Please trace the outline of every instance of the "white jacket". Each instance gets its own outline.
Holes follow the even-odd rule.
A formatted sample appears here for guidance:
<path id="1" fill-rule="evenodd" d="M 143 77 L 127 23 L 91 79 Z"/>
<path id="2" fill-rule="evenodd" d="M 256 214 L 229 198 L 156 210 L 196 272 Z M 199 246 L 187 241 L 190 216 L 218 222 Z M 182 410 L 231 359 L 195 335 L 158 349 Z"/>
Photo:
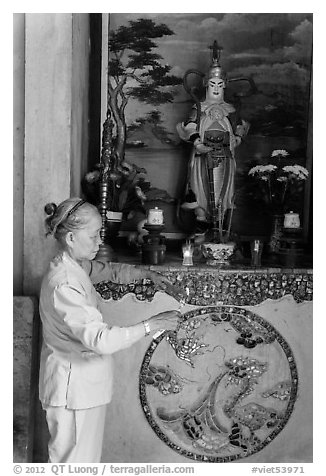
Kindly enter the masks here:
<path id="1" fill-rule="evenodd" d="M 140 328 L 128 328 L 110 327 L 104 322 L 98 306 L 98 297 L 90 277 L 96 282 L 106 279 L 116 282 L 127 283 L 141 277 L 141 271 L 130 265 L 114 263 L 84 262 L 82 267 L 63 252 L 51 261 L 49 269 L 43 279 L 40 294 L 40 314 L 43 331 L 43 341 L 40 364 L 39 395 L 42 405 L 63 406 L 69 409 L 84 409 L 109 403 L 112 393 L 113 371 L 112 353 L 127 348 L 144 336 L 144 330 Z"/>

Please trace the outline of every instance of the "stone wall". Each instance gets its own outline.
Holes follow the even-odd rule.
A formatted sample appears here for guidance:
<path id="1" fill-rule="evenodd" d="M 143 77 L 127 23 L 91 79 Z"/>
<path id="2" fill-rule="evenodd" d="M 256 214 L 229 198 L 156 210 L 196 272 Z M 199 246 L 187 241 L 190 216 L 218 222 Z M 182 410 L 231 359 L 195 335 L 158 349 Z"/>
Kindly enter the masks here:
<path id="1" fill-rule="evenodd" d="M 13 462 L 32 462 L 34 426 L 35 405 L 37 397 L 38 367 L 39 331 L 38 300 L 34 297 L 23 296 L 25 297 L 14 297 L 13 302 L 13 330 L 14 334 L 13 343 Z"/>
<path id="2" fill-rule="evenodd" d="M 54 244 L 44 236 L 44 205 L 50 201 L 59 202 L 72 195 L 76 196 L 80 195 L 80 181 L 87 168 L 88 134 L 88 95 L 89 15 L 85 13 L 34 13 L 30 14 L 14 14 L 14 199 L 14 295 L 38 295 L 41 277 L 49 260 L 54 252 Z"/>

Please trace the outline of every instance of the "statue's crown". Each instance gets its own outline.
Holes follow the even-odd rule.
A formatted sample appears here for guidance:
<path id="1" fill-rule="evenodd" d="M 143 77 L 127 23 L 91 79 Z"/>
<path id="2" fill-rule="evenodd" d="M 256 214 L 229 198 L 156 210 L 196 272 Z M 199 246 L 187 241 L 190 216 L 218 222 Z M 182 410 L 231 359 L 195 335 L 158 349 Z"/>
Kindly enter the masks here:
<path id="1" fill-rule="evenodd" d="M 207 76 L 206 75 L 207 80 L 214 78 L 220 78 L 224 80 L 226 79 L 226 73 L 222 68 L 220 65 L 219 61 L 222 48 L 218 45 L 216 39 L 213 44 L 210 48 L 212 51 L 212 60 Z"/>

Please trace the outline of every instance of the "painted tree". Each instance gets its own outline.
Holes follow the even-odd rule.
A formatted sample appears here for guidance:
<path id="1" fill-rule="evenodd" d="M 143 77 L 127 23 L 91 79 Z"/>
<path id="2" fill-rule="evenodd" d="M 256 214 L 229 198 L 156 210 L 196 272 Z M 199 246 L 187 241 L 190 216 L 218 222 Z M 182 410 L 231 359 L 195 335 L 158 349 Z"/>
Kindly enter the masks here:
<path id="1" fill-rule="evenodd" d="M 127 130 L 127 134 L 136 132 L 140 130 L 147 124 L 149 127 L 153 136 L 157 138 L 160 141 L 166 143 L 172 143 L 172 139 L 169 137 L 173 134 L 167 130 L 163 123 L 160 111 L 154 109 L 146 114 L 145 116 L 137 118 L 132 124 L 128 125 Z"/>
<path id="2" fill-rule="evenodd" d="M 160 63 L 163 57 L 153 50 L 158 46 L 153 40 L 174 34 L 166 24 L 157 24 L 150 19 L 141 18 L 134 21 L 129 21 L 128 26 L 121 26 L 115 31 L 110 32 L 109 41 L 108 82 L 108 115 L 114 119 L 114 139 L 116 159 L 120 164 L 124 159 L 127 127 L 126 126 L 125 108 L 130 98 L 136 99 L 141 102 L 156 106 L 173 101 L 175 91 L 173 87 L 182 83 L 182 78 L 170 74 L 171 69 L 169 65 Z"/>

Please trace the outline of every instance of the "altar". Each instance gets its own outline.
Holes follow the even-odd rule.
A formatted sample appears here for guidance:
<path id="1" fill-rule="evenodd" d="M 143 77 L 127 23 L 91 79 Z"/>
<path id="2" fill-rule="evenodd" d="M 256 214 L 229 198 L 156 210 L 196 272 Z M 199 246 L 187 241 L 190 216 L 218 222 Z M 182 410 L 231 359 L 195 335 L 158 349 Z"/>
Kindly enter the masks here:
<path id="1" fill-rule="evenodd" d="M 144 339 L 129 349 L 115 354 L 114 396 L 108 408 L 102 462 L 164 463 L 243 462 L 277 463 L 284 462 L 312 462 L 312 271 L 308 269 L 246 268 L 221 270 L 203 265 L 190 268 L 168 264 L 152 267 L 189 291 L 189 301 L 182 309 L 183 321 L 176 335 L 160 334 Z M 102 297 L 101 309 L 105 320 L 112 325 L 130 325 L 145 319 L 158 312 L 179 307 L 178 301 L 172 296 L 156 291 L 151 283 L 145 280 L 132 285 L 117 285 L 103 281 L 95 286 Z"/>
<path id="2" fill-rule="evenodd" d="M 140 150 L 138 166 L 150 168 L 151 181 L 155 180 L 154 195 L 144 188 L 142 197 L 143 213 L 134 228 L 125 228 L 128 245 L 133 244 L 136 253 L 130 260 L 135 264 L 149 265 L 188 292 L 188 300 L 181 310 L 183 317 L 177 331 L 158 333 L 115 355 L 115 393 L 108 409 L 102 461 L 142 463 L 312 462 L 312 266 L 301 263 L 305 258 L 302 244 L 307 238 L 307 206 L 303 215 L 303 185 L 311 173 L 303 166 L 309 163 L 297 152 L 302 135 L 296 143 L 284 137 L 284 125 L 273 134 L 267 133 L 255 112 L 257 87 L 253 78 L 235 71 L 231 80 L 220 61 L 222 48 L 216 39 L 210 47 L 211 59 L 205 72 L 193 67 L 184 71 L 183 86 L 193 105 L 186 113 L 165 123 L 179 137 L 175 142 L 160 140 L 165 149 L 156 169 L 153 165 L 157 151 L 148 149 L 148 157 Z M 124 285 L 103 281 L 95 285 L 102 299 L 101 308 L 104 319 L 109 325 L 130 326 L 164 310 L 180 309 L 180 304 L 175 297 L 158 291 L 147 279 Z M 108 193 L 114 189 L 118 195 L 124 187 L 114 181 L 121 171 L 114 162 L 124 148 L 124 128 L 115 127 L 110 110 L 117 110 L 117 93 L 125 83 L 112 82 L 109 74 L 108 113 L 103 131 L 101 198 L 100 210 L 105 225 L 107 210 L 116 206 Z M 102 225 L 100 255 L 112 259 L 110 235 Z M 200 251 L 202 259 L 188 267 L 181 264 L 181 251 L 186 265 L 185 247 Z M 179 237 L 178 257 L 168 256 L 168 240 Z M 252 266 L 236 259 L 245 257 L 245 246 L 249 250 Z M 138 129 L 144 145 L 150 136 L 145 130 Z M 181 161 L 184 169 L 176 181 L 176 166 Z M 159 221 L 150 221 L 153 213 L 159 214 Z M 170 167 L 167 159 L 169 155 L 174 158 Z M 115 172 L 111 181 L 108 170 Z M 175 147 L 176 156 L 170 152 Z"/>

